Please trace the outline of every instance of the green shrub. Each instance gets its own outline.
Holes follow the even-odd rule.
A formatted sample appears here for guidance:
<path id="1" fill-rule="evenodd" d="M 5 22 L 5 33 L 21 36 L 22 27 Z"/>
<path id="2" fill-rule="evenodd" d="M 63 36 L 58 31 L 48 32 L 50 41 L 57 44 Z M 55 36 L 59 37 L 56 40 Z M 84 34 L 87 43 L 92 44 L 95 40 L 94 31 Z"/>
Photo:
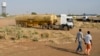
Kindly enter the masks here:
<path id="1" fill-rule="evenodd" d="M 0 39 L 5 39 L 5 36 L 0 36 Z"/>
<path id="2" fill-rule="evenodd" d="M 38 41 L 38 39 L 39 38 L 35 37 L 31 40 L 34 41 Z"/>
<path id="3" fill-rule="evenodd" d="M 6 13 L 2 13 L 2 16 L 5 17 L 8 15 Z"/>
<path id="4" fill-rule="evenodd" d="M 49 36 L 49 34 L 47 33 L 42 33 L 41 36 L 41 38 L 48 38 Z"/>
<path id="5" fill-rule="evenodd" d="M 23 38 L 28 38 L 28 36 L 24 35 L 23 34 Z"/>
<path id="6" fill-rule="evenodd" d="M 19 39 L 23 37 L 23 33 L 22 35 L 23 31 L 19 30 L 18 30 L 16 34 L 17 39 Z"/>
<path id="7" fill-rule="evenodd" d="M 53 40 L 49 40 L 49 42 L 54 43 L 54 41 Z"/>
<path id="8" fill-rule="evenodd" d="M 17 40 L 13 37 L 9 38 L 12 40 Z"/>
<path id="9" fill-rule="evenodd" d="M 38 32 L 34 32 L 33 34 L 38 34 Z"/>

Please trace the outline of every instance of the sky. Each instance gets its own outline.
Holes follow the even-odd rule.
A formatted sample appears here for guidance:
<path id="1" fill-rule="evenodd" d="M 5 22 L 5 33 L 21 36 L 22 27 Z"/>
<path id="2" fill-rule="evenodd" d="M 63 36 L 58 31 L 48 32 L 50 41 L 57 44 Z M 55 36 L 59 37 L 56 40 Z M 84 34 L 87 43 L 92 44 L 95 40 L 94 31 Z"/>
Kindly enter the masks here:
<path id="1" fill-rule="evenodd" d="M 84 13 L 91 14 L 100 14 L 100 0 L 0 0 L 0 3 L 2 3 L 4 1 L 8 2 L 7 3 L 7 13 L 10 14 L 25 14 L 33 12 L 35 12 L 39 14 L 80 14 Z M 0 8 L 0 15 L 1 13 L 1 7 Z M 0 5 L 1 6 L 1 4 Z"/>

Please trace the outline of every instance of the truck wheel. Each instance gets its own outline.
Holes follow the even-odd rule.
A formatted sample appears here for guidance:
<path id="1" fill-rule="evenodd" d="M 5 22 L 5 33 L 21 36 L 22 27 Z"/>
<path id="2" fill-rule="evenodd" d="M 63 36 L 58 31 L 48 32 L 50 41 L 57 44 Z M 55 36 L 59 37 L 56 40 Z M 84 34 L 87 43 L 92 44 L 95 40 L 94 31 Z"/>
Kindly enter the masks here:
<path id="1" fill-rule="evenodd" d="M 46 25 L 42 25 L 42 29 L 48 29 L 48 26 Z"/>
<path id="2" fill-rule="evenodd" d="M 46 26 L 42 25 L 42 29 L 45 29 L 45 27 Z"/>
<path id="3" fill-rule="evenodd" d="M 48 29 L 52 30 L 53 29 L 53 25 L 48 25 Z"/>
<path id="4" fill-rule="evenodd" d="M 63 29 L 65 30 L 69 30 L 69 27 L 65 26 L 64 27 Z"/>

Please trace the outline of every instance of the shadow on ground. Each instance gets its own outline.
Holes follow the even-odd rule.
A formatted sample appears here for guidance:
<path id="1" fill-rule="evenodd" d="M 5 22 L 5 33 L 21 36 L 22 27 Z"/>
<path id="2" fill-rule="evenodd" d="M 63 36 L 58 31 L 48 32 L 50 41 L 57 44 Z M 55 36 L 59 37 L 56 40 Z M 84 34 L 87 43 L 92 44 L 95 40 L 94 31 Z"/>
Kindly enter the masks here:
<path id="1" fill-rule="evenodd" d="M 61 51 L 63 51 L 68 52 L 73 54 L 80 55 L 84 56 L 85 54 L 80 53 L 76 53 L 75 50 L 67 49 L 63 48 L 50 45 L 45 45 L 47 46 L 54 49 Z"/>

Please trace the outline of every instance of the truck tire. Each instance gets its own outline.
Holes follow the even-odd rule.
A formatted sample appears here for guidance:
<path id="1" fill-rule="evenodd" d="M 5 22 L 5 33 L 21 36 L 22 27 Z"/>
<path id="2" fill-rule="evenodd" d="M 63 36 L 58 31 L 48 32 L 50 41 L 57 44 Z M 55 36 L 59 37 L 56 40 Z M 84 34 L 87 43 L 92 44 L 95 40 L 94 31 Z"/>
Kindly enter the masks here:
<path id="1" fill-rule="evenodd" d="M 48 25 L 48 29 L 52 30 L 53 29 L 53 25 Z"/>
<path id="2" fill-rule="evenodd" d="M 42 29 L 48 29 L 48 25 L 47 24 L 43 24 L 42 27 Z"/>
<path id="3" fill-rule="evenodd" d="M 65 30 L 69 30 L 69 27 L 68 26 L 64 26 L 63 29 Z"/>
<path id="4" fill-rule="evenodd" d="M 41 29 L 45 29 L 45 25 L 40 26 L 43 28 Z"/>

